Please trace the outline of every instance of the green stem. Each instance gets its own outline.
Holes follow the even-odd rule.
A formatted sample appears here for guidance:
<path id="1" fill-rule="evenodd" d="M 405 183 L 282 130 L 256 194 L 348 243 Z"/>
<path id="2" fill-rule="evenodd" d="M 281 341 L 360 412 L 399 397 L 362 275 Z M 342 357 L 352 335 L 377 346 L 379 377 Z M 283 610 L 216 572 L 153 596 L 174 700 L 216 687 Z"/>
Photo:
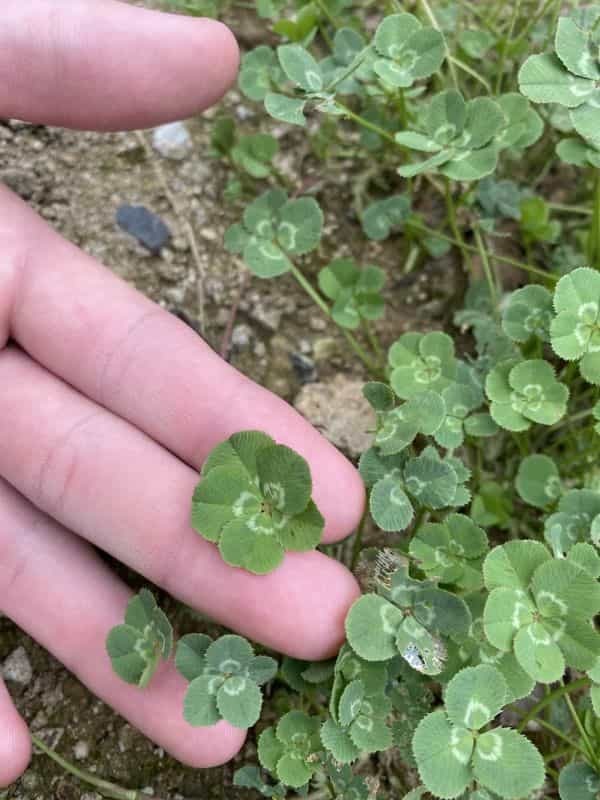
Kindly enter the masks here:
<path id="1" fill-rule="evenodd" d="M 537 719 L 536 723 L 549 732 L 554 736 L 564 742 L 570 745 L 579 753 L 587 757 L 586 751 L 580 746 L 572 742 L 570 738 L 560 730 L 543 719 Z"/>
<path id="2" fill-rule="evenodd" d="M 568 745 L 561 749 L 548 754 L 544 758 L 545 763 L 550 763 L 571 755 L 574 749 L 572 745 Z"/>
<path id="3" fill-rule="evenodd" d="M 366 336 L 379 364 L 383 364 L 383 352 L 377 335 L 369 321 L 365 321 L 365 325 L 364 325 Z"/>
<path id="4" fill-rule="evenodd" d="M 481 234 L 478 228 L 475 228 L 474 232 L 477 245 L 481 258 L 482 264 L 489 290 L 495 316 L 499 318 L 499 301 L 496 283 L 494 279 L 493 271 L 488 256 Z"/>
<path id="5" fill-rule="evenodd" d="M 556 283 L 558 279 L 558 277 L 533 266 L 508 257 L 497 254 L 493 252 L 488 252 L 488 256 L 498 262 L 508 264 L 516 268 Z M 460 241 L 457 239 L 446 235 L 415 220 L 410 220 L 411 227 L 421 230 L 426 234 L 463 248 L 472 253 L 478 253 L 477 248 Z"/>
<path id="6" fill-rule="evenodd" d="M 299 284 L 328 318 L 332 318 L 331 312 L 328 305 L 313 287 L 298 268 L 292 264 L 290 271 Z M 360 344 L 352 334 L 344 328 L 339 327 L 342 333 L 355 353 L 365 365 L 371 373 L 378 373 L 374 366 L 372 360 Z"/>
<path id="7" fill-rule="evenodd" d="M 446 178 L 444 183 L 445 191 L 445 197 L 449 224 L 455 239 L 462 252 L 464 260 L 468 270 L 473 274 L 473 264 L 468 251 L 457 222 L 456 209 L 453 198 L 450 179 Z"/>
<path id="8" fill-rule="evenodd" d="M 32 733 L 31 738 L 34 745 L 56 763 L 63 769 L 81 781 L 93 787 L 106 798 L 111 798 L 115 800 L 150 800 L 151 796 L 136 790 L 129 790 L 121 787 L 111 782 L 100 779 L 95 775 L 85 770 L 79 768 L 62 757 L 53 750 L 46 746 L 44 742 Z M 153 796 L 154 800 L 160 800 L 155 796 Z"/>
<path id="9" fill-rule="evenodd" d="M 592 210 L 586 207 L 581 206 L 569 205 L 557 203 L 547 203 L 548 208 L 554 211 L 572 214 L 578 214 L 587 216 L 591 216 L 594 212 Z"/>
<path id="10" fill-rule="evenodd" d="M 356 567 L 361 553 L 364 530 L 368 513 L 366 507 L 359 524 L 353 544 L 351 563 L 350 567 L 351 571 L 354 571 Z"/>
<path id="11" fill-rule="evenodd" d="M 332 26 L 335 30 L 338 28 L 337 22 L 327 7 L 323 0 L 315 0 L 315 3 L 323 15 Z"/>
<path id="12" fill-rule="evenodd" d="M 600 767 L 600 762 L 598 757 L 586 731 L 572 702 L 570 695 L 567 693 L 564 698 L 572 718 L 588 753 L 589 760 L 590 758 L 597 771 Z"/>
<path id="13" fill-rule="evenodd" d="M 600 169 L 596 169 L 594 177 L 594 190 L 593 209 L 588 242 L 588 258 L 591 266 L 600 271 Z"/>
<path id="14" fill-rule="evenodd" d="M 368 130 L 377 134 L 397 147 L 399 146 L 394 137 L 390 132 L 373 123 L 356 113 L 336 99 L 336 105 L 343 113 L 347 117 Z"/>
<path id="15" fill-rule="evenodd" d="M 439 24 L 428 1 L 429 0 L 419 0 L 425 14 L 429 20 L 433 28 L 441 33 L 442 32 Z M 459 88 L 458 78 L 447 43 L 444 37 L 446 54 L 450 75 L 455 88 Z"/>
<path id="16" fill-rule="evenodd" d="M 500 50 L 500 55 L 499 64 L 497 68 L 497 79 L 495 89 L 495 94 L 498 95 L 501 93 L 507 54 L 509 44 L 512 38 L 516 22 L 520 14 L 521 0 L 517 0 L 514 4 L 513 12 L 511 16 L 508 33 L 503 37 Z"/>
<path id="17" fill-rule="evenodd" d="M 569 684 L 563 685 L 553 691 L 537 703 L 526 715 L 521 721 L 517 729 L 519 732 L 523 732 L 527 726 L 529 722 L 538 716 L 540 712 L 553 703 L 557 699 L 567 694 L 586 688 L 590 685 L 591 681 L 588 677 L 583 677 Z"/>

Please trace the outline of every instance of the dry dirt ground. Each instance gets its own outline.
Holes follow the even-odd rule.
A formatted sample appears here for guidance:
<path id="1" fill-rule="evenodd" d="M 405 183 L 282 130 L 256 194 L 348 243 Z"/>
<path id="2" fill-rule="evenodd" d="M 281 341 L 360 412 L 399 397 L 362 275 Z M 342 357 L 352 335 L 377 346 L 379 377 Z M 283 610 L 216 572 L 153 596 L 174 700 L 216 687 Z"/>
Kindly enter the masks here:
<path id="1" fill-rule="evenodd" d="M 166 160 L 155 152 L 150 158 L 134 133 L 106 135 L 70 132 L 12 121 L 0 122 L 0 179 L 30 203 L 52 226 L 140 290 L 200 332 L 204 320 L 204 337 L 220 352 L 224 339 L 231 344 L 231 360 L 237 367 L 293 403 L 306 379 L 327 386 L 336 374 L 355 380 L 365 375 L 346 348 L 343 340 L 289 278 L 266 284 L 245 274 L 242 266 L 221 248 L 223 231 L 239 214 L 239 208 L 224 201 L 223 190 L 229 177 L 228 169 L 209 155 L 211 114 L 188 121 L 194 148 L 183 161 Z M 132 787 L 147 787 L 163 798 L 231 798 L 243 795 L 230 787 L 234 765 L 205 772 L 182 768 L 99 701 L 9 620 L 0 616 L 0 666 L 9 657 L 9 690 L 30 726 L 68 758 L 110 780 Z M 326 232 L 319 256 L 305 266 L 309 275 L 335 255 L 348 255 L 388 266 L 388 313 L 380 328 L 385 344 L 410 326 L 431 327 L 448 319 L 448 300 L 456 290 L 456 273 L 451 263 L 443 259 L 405 276 L 396 239 L 383 246 L 366 245 L 347 198 L 350 176 L 341 163 L 330 179 L 315 184 L 312 174 L 323 171 L 306 150 L 295 146 L 295 132 L 278 129 L 282 154 L 278 165 L 295 187 L 312 181 L 326 214 Z M 64 774 L 43 756 L 37 754 L 25 776 L 0 796 L 4 800 L 93 800 L 97 796 Z M 171 243 L 155 257 L 117 227 L 114 214 L 121 203 L 142 204 L 163 218 L 172 231 Z M 261 124 L 254 110 L 233 91 L 224 105 L 250 133 Z M 211 627 L 188 611 L 166 601 L 180 633 Z M 333 436 L 349 447 L 357 418 L 349 421 L 345 434 L 340 407 Z M 181 219 L 189 220 L 198 241 L 198 261 L 192 257 Z M 168 201 L 155 171 L 158 161 L 179 208 L 179 216 Z M 122 571 L 135 587 L 142 580 Z M 311 399 L 304 399 L 303 408 L 311 414 Z M 327 424 L 320 417 L 317 399 L 316 423 Z"/>

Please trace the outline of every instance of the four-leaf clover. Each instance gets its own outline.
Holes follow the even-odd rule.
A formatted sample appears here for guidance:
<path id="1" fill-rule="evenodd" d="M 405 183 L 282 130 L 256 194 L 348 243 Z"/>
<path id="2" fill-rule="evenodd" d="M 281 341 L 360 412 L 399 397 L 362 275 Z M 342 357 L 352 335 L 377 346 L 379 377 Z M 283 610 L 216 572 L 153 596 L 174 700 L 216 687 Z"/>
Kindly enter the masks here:
<path id="1" fill-rule="evenodd" d="M 375 35 L 374 46 L 378 56 L 373 65 L 374 72 L 386 83 L 396 88 L 408 88 L 418 79 L 429 77 L 439 69 L 445 57 L 445 44 L 443 36 L 440 32 L 430 27 L 424 27 L 414 15 L 407 12 L 388 16 L 380 23 Z"/>
<path id="2" fill-rule="evenodd" d="M 259 687 L 274 678 L 277 671 L 277 662 L 268 656 L 256 656 L 252 647 L 244 638 L 234 635 L 225 635 L 214 641 L 208 636 L 201 634 L 190 634 L 179 640 L 176 652 L 176 666 L 180 673 L 190 682 L 184 700 L 184 717 L 192 726 L 210 726 L 225 718 L 233 726 L 244 729 L 253 726 L 259 718 L 262 706 L 262 694 Z"/>
<path id="3" fill-rule="evenodd" d="M 511 293 L 503 313 L 502 326 L 504 331 L 512 340 L 523 343 L 534 337 L 546 342 L 550 340 L 550 326 L 553 316 L 552 294 L 544 287 L 535 284 L 531 284 Z"/>
<path id="4" fill-rule="evenodd" d="M 277 188 L 266 192 L 249 205 L 244 211 L 243 222 L 232 225 L 225 234 L 225 246 L 230 252 L 243 255 L 244 262 L 254 274 L 261 278 L 272 278 L 285 273 L 293 267 L 289 256 L 307 254 L 316 248 L 320 241 L 323 224 L 323 214 L 315 199 L 307 197 L 289 200 L 285 192 Z"/>
<path id="5" fill-rule="evenodd" d="M 551 683 L 561 678 L 567 665 L 582 670 L 591 669 L 600 653 L 600 636 L 593 628 L 591 620 L 600 610 L 600 586 L 595 578 L 572 560 L 553 559 L 545 546 L 538 542 L 526 540 L 509 542 L 492 550 L 484 562 L 484 577 L 486 587 L 490 593 L 484 609 L 484 627 L 487 638 L 492 645 L 502 651 L 514 651 L 519 664 L 531 677 L 540 682 Z"/>
<path id="6" fill-rule="evenodd" d="M 541 359 L 524 361 L 509 360 L 500 363 L 488 374 L 485 387 L 487 395 L 491 402 L 490 407 L 491 416 L 498 425 L 507 430 L 517 432 L 524 431 L 531 427 L 532 422 L 547 425 L 553 425 L 565 415 L 569 393 L 568 388 L 557 380 L 552 365 Z"/>
<path id="7" fill-rule="evenodd" d="M 439 393 L 453 382 L 456 373 L 457 365 L 452 337 L 442 332 L 436 331 L 425 334 L 411 333 L 403 334 L 390 348 L 388 357 L 391 370 L 390 383 L 399 398 L 405 399 L 428 390 Z"/>
<path id="8" fill-rule="evenodd" d="M 319 766 L 319 759 L 315 756 L 323 749 L 319 735 L 320 721 L 318 717 L 311 717 L 300 711 L 294 710 L 287 713 L 281 718 L 276 727 L 270 727 L 261 734 L 258 741 L 258 757 L 263 767 L 285 784 L 293 788 L 300 788 L 308 782 Z"/>
<path id="9" fill-rule="evenodd" d="M 277 444 L 264 433 L 250 431 L 235 434 L 212 451 L 202 468 L 202 478 L 194 493 L 192 504 L 192 526 L 207 540 L 218 544 L 221 555 L 228 564 L 244 568 L 257 574 L 265 574 L 275 569 L 282 561 L 286 550 L 303 552 L 312 549 L 319 543 L 325 521 L 311 499 L 312 483 L 309 468 L 305 460 L 289 448 Z"/>
<path id="10" fill-rule="evenodd" d="M 444 709 L 435 711 L 424 718 L 415 732 L 413 747 L 422 782 L 435 797 L 455 798 L 462 794 L 473 781 L 504 798 L 523 798 L 542 786 L 545 774 L 544 763 L 535 746 L 525 737 L 514 730 L 502 727 L 483 730 L 498 714 L 506 702 L 507 686 L 501 673 L 490 665 L 464 668 L 451 680 L 446 689 Z"/>

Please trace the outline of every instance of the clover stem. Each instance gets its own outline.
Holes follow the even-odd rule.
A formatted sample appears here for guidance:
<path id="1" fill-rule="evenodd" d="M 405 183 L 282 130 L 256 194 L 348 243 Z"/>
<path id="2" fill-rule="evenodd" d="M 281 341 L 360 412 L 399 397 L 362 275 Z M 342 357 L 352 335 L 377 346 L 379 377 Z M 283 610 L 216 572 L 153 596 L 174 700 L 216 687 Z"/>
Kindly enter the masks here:
<path id="1" fill-rule="evenodd" d="M 570 745 L 558 750 L 554 751 L 545 756 L 544 760 L 546 764 L 551 762 L 556 761 L 564 757 L 571 755 L 574 749 L 572 745 Z"/>
<path id="2" fill-rule="evenodd" d="M 365 329 L 366 336 L 377 360 L 378 364 L 383 364 L 383 354 L 377 334 L 369 321 L 365 321 L 364 329 Z"/>
<path id="3" fill-rule="evenodd" d="M 353 544 L 352 554 L 350 567 L 351 571 L 355 570 L 362 549 L 362 545 L 364 530 L 368 513 L 366 507 L 359 524 Z"/>
<path id="4" fill-rule="evenodd" d="M 442 33 L 441 28 L 433 11 L 427 0 L 419 0 L 425 14 L 434 29 L 441 33 Z M 450 75 L 455 88 L 459 89 L 458 78 L 454 64 L 450 56 L 451 56 L 448 45 L 444 36 L 444 43 Z"/>
<path id="5" fill-rule="evenodd" d="M 332 26 L 335 30 L 339 27 L 335 19 L 327 7 L 323 0 L 315 0 L 316 5 L 323 15 Z"/>
<path id="6" fill-rule="evenodd" d="M 597 770 L 600 766 L 600 761 L 595 753 L 594 748 L 575 708 L 569 694 L 568 693 L 564 695 L 564 699 L 567 705 L 570 714 L 578 730 L 589 756 Z"/>
<path id="7" fill-rule="evenodd" d="M 494 276 L 492 267 L 479 229 L 475 226 L 474 231 L 475 239 L 482 263 L 489 290 L 495 317 L 499 317 L 499 303 L 497 283 Z"/>
<path id="8" fill-rule="evenodd" d="M 292 264 L 290 271 L 299 284 L 328 318 L 332 318 L 331 312 L 328 305 L 313 287 L 298 268 Z M 376 373 L 372 360 L 360 344 L 352 334 L 344 328 L 339 327 L 352 349 L 369 370 L 372 373 Z"/>
<path id="9" fill-rule="evenodd" d="M 523 732 L 531 720 L 537 717 L 541 711 L 550 705 L 557 699 L 563 696 L 586 688 L 590 685 L 591 681 L 588 677 L 583 677 L 568 684 L 564 684 L 547 695 L 532 708 L 530 710 L 521 721 L 517 729 L 519 732 Z"/>
<path id="10" fill-rule="evenodd" d="M 350 108 L 336 100 L 335 102 L 337 106 L 343 114 L 353 121 L 370 131 L 377 134 L 382 138 L 388 141 L 398 148 L 399 146 L 394 137 L 390 132 L 373 123 L 351 110 Z"/>
<path id="11" fill-rule="evenodd" d="M 532 16 L 516 38 L 513 41 L 513 46 L 525 39 L 533 28 L 545 15 L 548 10 L 557 0 L 546 0 L 546 1 L 540 10 Z"/>
<path id="12" fill-rule="evenodd" d="M 495 95 L 500 95 L 502 88 L 506 59 L 509 44 L 511 41 L 516 23 L 520 13 L 521 4 L 521 0 L 516 0 L 511 17 L 508 31 L 502 39 L 500 50 L 500 54 L 499 63 L 497 69 L 497 79 L 495 87 Z"/>
<path id="13" fill-rule="evenodd" d="M 600 270 L 600 169 L 596 169 L 594 175 L 594 193 L 592 217 L 588 241 L 588 256 L 590 264 L 593 268 Z"/>
<path id="14" fill-rule="evenodd" d="M 512 266 L 555 283 L 558 281 L 558 277 L 531 265 L 517 260 L 488 251 L 488 257 L 501 263 L 505 263 Z M 476 247 L 467 244 L 440 232 L 435 229 L 414 220 L 410 220 L 411 227 L 420 230 L 428 235 L 458 246 L 471 253 L 477 253 L 478 251 Z"/>
<path id="15" fill-rule="evenodd" d="M 450 179 L 445 178 L 444 187 L 445 185 L 445 196 L 447 211 L 448 221 L 454 237 L 463 255 L 464 261 L 473 278 L 477 277 L 473 273 L 473 263 L 463 238 L 462 233 L 458 225 L 455 206 L 452 191 Z"/>
<path id="16" fill-rule="evenodd" d="M 560 740 L 570 744 L 574 750 L 587 757 L 587 754 L 584 748 L 572 742 L 568 735 L 564 733 L 553 725 L 545 720 L 540 718 L 536 719 L 536 723 Z"/>
<path id="17" fill-rule="evenodd" d="M 34 745 L 56 763 L 63 769 L 81 781 L 93 787 L 106 798 L 111 798 L 117 800 L 150 800 L 151 796 L 136 790 L 128 790 L 113 783 L 99 778 L 95 775 L 72 764 L 46 745 L 39 737 L 31 732 L 31 738 Z M 156 796 L 152 796 L 154 800 L 160 800 Z"/>

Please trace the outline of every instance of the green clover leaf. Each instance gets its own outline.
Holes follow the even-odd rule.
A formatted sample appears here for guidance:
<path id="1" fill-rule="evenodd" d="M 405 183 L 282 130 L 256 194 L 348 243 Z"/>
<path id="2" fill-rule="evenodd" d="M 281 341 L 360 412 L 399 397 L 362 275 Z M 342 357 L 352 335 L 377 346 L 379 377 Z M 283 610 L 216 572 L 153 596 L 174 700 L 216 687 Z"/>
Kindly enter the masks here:
<path id="1" fill-rule="evenodd" d="M 388 358 L 391 370 L 390 383 L 399 398 L 405 399 L 428 390 L 439 393 L 449 386 L 455 378 L 457 365 L 454 349 L 454 342 L 447 334 L 436 331 L 427 334 L 407 333 L 401 336 L 390 348 Z"/>
<path id="2" fill-rule="evenodd" d="M 538 141 L 542 135 L 544 128 L 544 124 L 540 116 L 531 106 L 527 99 L 518 93 L 509 93 L 496 98 L 505 118 L 505 124 L 496 139 L 496 143 L 500 149 L 512 148 L 523 149 L 530 147 Z"/>
<path id="3" fill-rule="evenodd" d="M 569 137 L 560 141 L 556 148 L 556 152 L 560 159 L 567 164 L 582 167 L 589 165 L 600 169 L 600 143 L 598 145 L 579 138 Z"/>
<path id="4" fill-rule="evenodd" d="M 247 53 L 243 58 L 240 66 L 239 84 L 240 90 L 248 99 L 260 102 L 263 101 L 272 88 L 280 83 L 283 77 L 275 52 L 268 46 L 262 45 Z"/>
<path id="5" fill-rule="evenodd" d="M 411 396 L 405 403 L 386 412 L 378 412 L 377 428 L 374 443 L 383 456 L 392 455 L 399 453 L 411 444 L 419 433 L 427 435 L 435 434 L 446 419 L 446 408 L 443 398 L 437 393 L 429 391 Z"/>
<path id="6" fill-rule="evenodd" d="M 459 514 L 449 514 L 442 523 L 428 523 L 420 527 L 410 543 L 409 551 L 411 556 L 428 578 L 447 584 L 451 584 L 468 591 L 475 591 L 483 586 L 482 566 L 484 557 L 488 549 L 488 542 L 486 533 L 466 516 Z"/>
<path id="7" fill-rule="evenodd" d="M 237 728 L 249 728 L 257 722 L 262 708 L 262 694 L 259 687 L 274 678 L 278 667 L 276 660 L 263 656 L 256 656 L 252 647 L 244 638 L 234 635 L 226 635 L 214 641 L 205 635 L 193 634 L 182 637 L 178 643 L 176 654 L 176 668 L 190 682 L 184 700 L 184 719 L 193 726 L 211 726 L 223 718 Z"/>
<path id="8" fill-rule="evenodd" d="M 357 329 L 363 320 L 375 320 L 383 317 L 384 303 L 381 291 L 385 282 L 385 273 L 381 268 L 370 265 L 360 269 L 352 259 L 336 259 L 320 271 L 318 278 L 319 286 L 323 294 L 333 301 L 332 316 L 335 322 L 342 327 L 350 329 Z"/>
<path id="9" fill-rule="evenodd" d="M 354 760 L 363 752 L 373 753 L 387 749 L 392 745 L 392 733 L 386 722 L 391 708 L 391 702 L 382 691 L 369 694 L 362 680 L 358 679 L 347 684 L 339 699 L 336 719 L 330 718 L 321 727 L 321 739 L 326 750 L 330 752 L 336 761 L 343 764 Z"/>
<path id="10" fill-rule="evenodd" d="M 518 220 L 521 214 L 520 207 L 523 192 L 515 182 L 510 180 L 495 180 L 492 176 L 488 176 L 477 184 L 476 194 L 478 202 L 482 209 L 485 219 L 501 219 L 505 218 Z"/>
<path id="11" fill-rule="evenodd" d="M 448 685 L 445 696 L 445 710 L 438 710 L 426 716 L 418 726 L 413 739 L 413 748 L 421 779 L 428 790 L 438 798 L 455 798 L 460 796 L 472 781 L 504 798 L 521 798 L 541 786 L 544 780 L 544 763 L 539 753 L 532 743 L 516 731 L 502 727 L 481 731 L 497 715 L 506 702 L 507 686 L 500 672 L 490 665 L 480 665 L 459 671 Z"/>
<path id="12" fill-rule="evenodd" d="M 276 727 L 267 728 L 260 736 L 258 742 L 258 755 L 261 765 L 285 785 L 297 789 L 305 785 L 311 778 L 319 765 L 319 761 L 314 757 L 322 748 L 319 732 L 320 723 L 318 718 L 313 718 L 300 711 L 293 710 L 285 714 L 280 720 Z"/>
<path id="13" fill-rule="evenodd" d="M 318 246 L 321 236 L 323 224 L 323 214 L 316 200 L 307 197 L 289 200 L 283 190 L 268 190 L 246 208 L 242 224 L 235 224 L 228 229 L 225 235 L 225 246 L 230 252 L 241 254 L 248 268 L 258 277 L 269 278 L 283 274 L 291 269 L 292 264 L 288 256 L 308 254 Z"/>
<path id="14" fill-rule="evenodd" d="M 433 28 L 423 27 L 419 20 L 411 14 L 402 13 L 388 16 L 381 22 L 375 34 L 374 46 L 379 57 L 373 65 L 374 72 L 386 83 L 393 87 L 402 88 L 410 88 L 416 80 L 429 77 L 439 69 L 445 57 L 445 42 L 442 34 Z"/>
<path id="15" fill-rule="evenodd" d="M 233 785 L 238 787 L 256 790 L 265 797 L 282 800 L 285 796 L 287 792 L 285 788 L 281 783 L 277 784 L 269 784 L 264 781 L 260 769 L 255 766 L 251 766 L 247 765 L 237 770 L 234 774 Z"/>
<path id="16" fill-rule="evenodd" d="M 552 348 L 558 356 L 568 361 L 578 361 L 581 374 L 587 382 L 597 385 L 600 384 L 600 274 L 589 268 L 582 267 L 574 270 L 561 278 L 556 287 L 554 297 L 554 305 L 557 315 L 552 323 L 550 332 Z"/>
<path id="17" fill-rule="evenodd" d="M 553 316 L 552 294 L 542 286 L 531 284 L 510 294 L 508 301 L 503 313 L 502 326 L 505 333 L 514 341 L 522 343 L 533 337 L 545 342 L 550 341 L 550 326 Z"/>
<path id="18" fill-rule="evenodd" d="M 392 576 L 389 587 L 378 585 L 380 594 L 365 594 L 354 603 L 346 619 L 346 631 L 349 644 L 359 657 L 367 661 L 385 661 L 400 655 L 414 670 L 429 675 L 436 675 L 442 671 L 446 657 L 446 648 L 440 636 L 459 635 L 467 631 L 471 622 L 469 610 L 462 598 L 438 588 L 431 581 L 418 581 L 409 577 L 406 567 L 398 569 Z"/>
<path id="19" fill-rule="evenodd" d="M 366 208 L 362 216 L 362 225 L 363 231 L 368 238 L 377 241 L 383 241 L 389 237 L 393 229 L 399 227 L 409 219 L 411 208 L 410 196 L 403 194 L 399 194 L 377 201 Z"/>
<path id="20" fill-rule="evenodd" d="M 485 30 L 476 29 L 465 29 L 460 32 L 458 39 L 459 45 L 466 55 L 474 59 L 482 59 L 490 49 L 494 46 L 496 39 L 493 34 Z"/>
<path id="21" fill-rule="evenodd" d="M 582 763 L 571 763 L 562 769 L 559 778 L 559 791 L 561 800 L 596 800 L 600 792 L 600 775 L 589 765 Z"/>
<path id="22" fill-rule="evenodd" d="M 477 437 L 484 437 L 493 435 L 497 430 L 497 426 L 487 413 L 471 414 L 483 404 L 483 393 L 479 385 L 455 382 L 441 392 L 446 410 L 446 415 L 441 425 L 433 434 L 435 440 L 440 446 L 450 450 L 454 450 L 462 445 L 466 435 Z"/>
<path id="23" fill-rule="evenodd" d="M 362 35 L 351 28 L 341 28 L 336 32 L 333 42 L 332 55 L 324 59 L 319 64 L 325 87 L 335 87 L 336 94 L 345 95 L 358 94 L 361 90 L 360 78 L 362 74 L 361 66 L 367 59 L 368 52 L 366 42 Z"/>
<path id="24" fill-rule="evenodd" d="M 221 555 L 228 564 L 244 568 L 257 574 L 266 574 L 280 565 L 286 550 L 303 552 L 315 548 L 320 539 L 325 522 L 311 498 L 312 484 L 309 468 L 305 460 L 291 449 L 277 444 L 265 434 L 251 431 L 235 434 L 213 450 L 202 469 L 202 479 L 195 490 L 192 502 L 192 526 L 204 539 L 218 544 Z"/>
<path id="25" fill-rule="evenodd" d="M 408 148 L 434 154 L 428 159 L 419 163 L 405 165 L 399 168 L 399 174 L 406 177 L 428 172 L 439 172 L 452 180 L 463 181 L 478 180 L 492 173 L 496 167 L 500 146 L 495 140 L 501 131 L 505 130 L 506 142 L 511 141 L 512 134 L 508 134 L 509 123 L 500 105 L 490 98 L 481 97 L 466 101 L 457 90 L 451 89 L 434 96 L 425 112 L 418 118 L 418 130 L 397 133 L 395 138 L 399 144 Z M 522 126 L 517 129 L 524 135 Z"/>
<path id="26" fill-rule="evenodd" d="M 587 489 L 575 490 L 567 491 L 560 499 L 557 511 L 546 519 L 544 530 L 545 539 L 552 548 L 557 557 L 564 557 L 576 543 L 591 539 L 597 547 L 600 543 L 594 535 L 594 523 L 600 513 L 600 494 L 592 490 Z"/>
<path id="27" fill-rule="evenodd" d="M 568 108 L 572 125 L 581 136 L 593 140 L 598 140 L 598 125 L 600 121 L 600 94 L 597 88 L 597 83 L 600 77 L 600 65 L 598 55 L 598 41 L 596 29 L 590 18 L 573 15 L 568 17 L 561 17 L 558 22 L 554 45 L 556 54 L 533 55 L 528 58 L 519 71 L 519 83 L 521 92 L 533 101 L 539 103 L 557 103 Z"/>
<path id="28" fill-rule="evenodd" d="M 279 149 L 278 141 L 271 135 L 259 133 L 257 134 L 240 137 L 238 143 L 233 146 L 230 151 L 233 162 L 239 167 L 253 177 L 258 179 L 268 177 L 271 173 L 272 162 Z"/>
<path id="29" fill-rule="evenodd" d="M 600 586 L 592 575 L 572 560 L 554 560 L 542 544 L 531 541 L 512 541 L 491 551 L 484 563 L 484 577 L 486 586 L 490 593 L 484 609 L 484 630 L 489 643 L 501 651 L 513 651 L 520 665 L 531 677 L 540 682 L 549 683 L 561 679 L 566 666 L 584 670 L 592 667 L 600 651 L 600 637 L 592 627 L 591 620 L 600 608 Z"/>
<path id="30" fill-rule="evenodd" d="M 563 492 L 558 469 L 554 461 L 547 456 L 535 454 L 524 458 L 520 463 L 515 484 L 519 495 L 525 502 L 538 508 L 545 509 L 555 504 Z"/>
<path id="31" fill-rule="evenodd" d="M 511 360 L 500 363 L 488 374 L 485 387 L 487 396 L 491 402 L 490 409 L 491 416 L 500 427 L 517 432 L 527 430 L 533 422 L 546 425 L 554 425 L 565 413 L 570 390 L 556 379 L 553 367 L 546 361 L 539 359 L 519 362 Z"/>
<path id="32" fill-rule="evenodd" d="M 127 606 L 124 624 L 113 627 L 107 636 L 106 647 L 113 669 L 117 675 L 125 681 L 143 688 L 147 686 L 155 672 L 161 659 L 169 660 L 173 647 L 173 630 L 168 618 L 158 606 L 152 593 L 146 589 L 142 589 L 138 594 L 131 598 Z"/>
<path id="33" fill-rule="evenodd" d="M 531 245 L 537 242 L 555 243 L 561 231 L 561 226 L 558 221 L 550 220 L 550 208 L 543 198 L 538 196 L 526 196 L 521 201 L 520 226 L 522 235 L 527 245 Z"/>

